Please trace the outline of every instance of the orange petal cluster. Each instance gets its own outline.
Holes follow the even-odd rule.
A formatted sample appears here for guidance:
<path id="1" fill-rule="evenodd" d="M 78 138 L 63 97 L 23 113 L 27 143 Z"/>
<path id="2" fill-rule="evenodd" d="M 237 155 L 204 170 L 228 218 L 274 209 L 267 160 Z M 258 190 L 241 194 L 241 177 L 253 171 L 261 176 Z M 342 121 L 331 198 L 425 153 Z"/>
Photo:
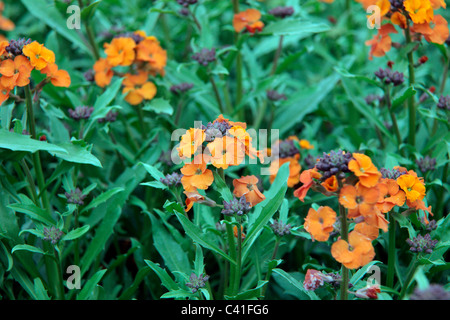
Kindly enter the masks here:
<path id="1" fill-rule="evenodd" d="M 32 70 L 37 70 L 46 76 L 44 84 L 49 82 L 58 87 L 67 87 L 71 84 L 71 79 L 67 71 L 58 69 L 58 67 L 55 63 L 55 53 L 36 41 L 23 45 L 21 54 L 15 55 L 8 51 L 7 49 L 10 44 L 7 40 L 0 42 L 0 105 L 9 98 L 10 93 L 14 88 L 27 86 L 30 82 L 31 74 Z"/>
<path id="2" fill-rule="evenodd" d="M 236 32 L 240 32 L 245 29 L 250 33 L 253 34 L 257 31 L 261 32 L 264 26 L 264 22 L 260 21 L 261 17 L 260 11 L 256 9 L 248 9 L 238 13 L 234 15 L 233 20 L 233 27 Z"/>
<path id="3" fill-rule="evenodd" d="M 127 93 L 125 100 L 132 105 L 137 105 L 141 103 L 145 100 L 150 100 L 154 98 L 157 92 L 156 86 L 149 78 L 159 75 L 164 76 L 167 62 L 167 53 L 160 45 L 159 41 L 154 36 L 148 36 L 142 31 L 136 31 L 131 34 L 125 34 L 114 38 L 108 43 L 104 43 L 104 50 L 106 57 L 102 57 L 97 60 L 93 66 L 94 76 L 94 80 L 98 86 L 104 88 L 110 84 L 114 75 L 116 74 L 124 77 L 123 86 L 123 93 Z M 115 71 L 115 67 L 129 67 L 130 71 L 124 74 Z"/>

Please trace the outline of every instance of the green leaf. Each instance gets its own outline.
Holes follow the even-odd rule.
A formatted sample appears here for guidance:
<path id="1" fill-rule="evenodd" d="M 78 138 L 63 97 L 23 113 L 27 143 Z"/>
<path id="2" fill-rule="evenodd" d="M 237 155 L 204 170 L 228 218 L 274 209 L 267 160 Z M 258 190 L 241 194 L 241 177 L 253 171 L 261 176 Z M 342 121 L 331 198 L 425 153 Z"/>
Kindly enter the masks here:
<path id="1" fill-rule="evenodd" d="M 407 99 L 415 95 L 418 92 L 412 87 L 408 87 L 399 97 L 395 98 L 392 102 L 392 109 L 395 110 L 397 106 L 398 107 L 401 106 Z"/>
<path id="2" fill-rule="evenodd" d="M 151 214 L 149 214 L 151 221 L 152 230 L 154 246 L 161 256 L 169 269 L 173 273 L 177 271 L 188 274 L 190 272 L 191 268 L 187 254 L 183 249 L 180 244 L 176 241 L 174 239 L 164 226 Z"/>
<path id="3" fill-rule="evenodd" d="M 170 102 L 164 99 L 160 98 L 157 98 L 152 100 L 143 107 L 143 110 L 150 111 L 152 111 L 158 114 L 162 113 L 165 114 L 172 115 L 173 113 L 173 108 L 170 104 Z"/>
<path id="4" fill-rule="evenodd" d="M 416 232 L 410 221 L 406 217 L 399 213 L 392 212 L 389 214 L 392 214 L 393 218 L 399 223 L 400 227 L 408 229 L 409 235 L 409 236 L 411 239 L 415 237 L 416 237 Z"/>
<path id="5" fill-rule="evenodd" d="M 84 285 L 82 289 L 77 296 L 76 300 L 88 300 L 94 291 L 95 287 L 96 287 L 103 277 L 103 275 L 107 272 L 107 268 L 103 270 L 97 271 Z"/>
<path id="6" fill-rule="evenodd" d="M 311 300 L 320 300 L 317 296 L 314 291 L 311 291 L 304 289 L 303 284 L 301 283 L 286 272 L 284 270 L 277 268 L 276 268 L 272 270 L 274 274 L 277 274 L 287 281 L 292 286 L 308 296 Z"/>
<path id="7" fill-rule="evenodd" d="M 101 168 L 102 166 L 98 158 L 91 154 L 88 146 L 82 141 L 73 140 L 72 142 L 58 144 L 59 147 L 64 148 L 65 152 L 55 151 L 49 151 L 51 154 L 66 161 L 71 162 L 83 164 L 89 164 Z"/>
<path id="8" fill-rule="evenodd" d="M 42 279 L 36 278 L 34 280 L 34 290 L 36 294 L 38 300 L 50 300 L 50 298 L 48 295 L 47 291 L 44 286 L 41 280 Z"/>
<path id="9" fill-rule="evenodd" d="M 144 260 L 147 265 L 156 273 L 162 282 L 162 285 L 171 291 L 179 289 L 179 288 L 176 282 L 169 276 L 167 272 L 158 265 L 149 260 Z"/>
<path id="10" fill-rule="evenodd" d="M 25 214 L 34 220 L 39 221 L 51 226 L 56 224 L 56 222 L 50 215 L 47 211 L 39 207 L 38 207 L 32 203 L 15 203 L 17 204 L 12 204 L 8 206 L 11 209 L 17 212 L 19 212 Z"/>
<path id="11" fill-rule="evenodd" d="M 331 29 L 327 24 L 323 23 L 317 23 L 300 19 L 282 19 L 270 24 L 264 28 L 260 35 L 299 35 L 308 36 L 312 34 L 327 31 Z"/>
<path id="12" fill-rule="evenodd" d="M 124 188 L 120 187 L 117 187 L 104 192 L 92 200 L 80 213 L 81 214 L 93 208 L 95 208 L 99 205 L 105 202 L 109 199 L 114 195 L 116 194 L 124 191 Z"/>
<path id="13" fill-rule="evenodd" d="M 249 289 L 242 292 L 241 292 L 235 296 L 226 296 L 224 297 L 228 300 L 247 300 L 256 299 L 261 297 L 261 289 L 269 282 L 266 280 L 260 280 L 255 288 Z"/>
<path id="14" fill-rule="evenodd" d="M 233 195 L 230 190 L 227 184 L 217 172 L 218 171 L 213 171 L 214 179 L 214 183 L 213 187 L 221 196 L 224 201 L 230 201 L 233 199 Z"/>
<path id="15" fill-rule="evenodd" d="M 234 264 L 236 263 L 232 258 L 223 251 L 212 241 L 208 235 L 203 232 L 200 228 L 192 223 L 189 219 L 185 217 L 183 213 L 175 211 L 175 213 L 182 226 L 186 233 L 193 241 L 197 243 L 203 247 L 211 250 L 229 261 Z"/>
<path id="16" fill-rule="evenodd" d="M 58 152 L 62 154 L 67 154 L 66 150 L 60 146 L 55 145 L 50 143 L 33 139 L 29 136 L 16 133 L 4 130 L 0 130 L 0 148 L 8 149 L 14 151 L 24 151 L 33 153 L 40 150 L 44 151 L 53 152 Z"/>
<path id="17" fill-rule="evenodd" d="M 41 249 L 30 245 L 24 244 L 22 245 L 17 245 L 12 248 L 11 253 L 12 254 L 17 251 L 28 251 L 34 253 L 38 253 L 43 255 L 47 254 Z"/>
<path id="18" fill-rule="evenodd" d="M 85 225 L 85 226 L 75 229 L 67 233 L 62 239 L 63 241 L 67 241 L 72 240 L 79 238 L 89 231 L 90 227 L 89 225 Z"/>
<path id="19" fill-rule="evenodd" d="M 81 12 L 81 20 L 86 23 L 90 23 L 89 22 L 94 14 L 98 6 L 102 1 L 101 0 L 90 3 L 88 6 L 83 8 Z"/>

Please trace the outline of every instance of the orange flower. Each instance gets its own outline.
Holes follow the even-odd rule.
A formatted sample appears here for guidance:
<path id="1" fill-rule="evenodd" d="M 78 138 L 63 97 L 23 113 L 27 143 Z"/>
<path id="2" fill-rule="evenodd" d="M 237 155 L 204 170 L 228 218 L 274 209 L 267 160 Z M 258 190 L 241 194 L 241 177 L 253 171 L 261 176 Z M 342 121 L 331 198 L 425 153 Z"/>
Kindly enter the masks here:
<path id="1" fill-rule="evenodd" d="M 142 71 L 135 75 L 129 74 L 125 76 L 123 83 L 124 86 L 123 93 L 128 93 L 125 98 L 125 100 L 132 105 L 137 105 L 141 103 L 144 99 L 149 100 L 153 99 L 156 94 L 157 89 L 154 83 L 148 81 L 148 74 Z"/>
<path id="2" fill-rule="evenodd" d="M 2 85 L 0 80 L 0 105 L 9 98 L 10 90 Z"/>
<path id="3" fill-rule="evenodd" d="M 405 0 L 403 4 L 404 4 L 405 10 L 408 12 L 411 19 L 415 24 L 428 23 L 433 19 L 434 12 L 430 0 Z"/>
<path id="4" fill-rule="evenodd" d="M 207 144 L 207 147 L 211 155 L 211 163 L 217 168 L 221 168 L 226 169 L 230 166 L 238 165 L 244 160 L 245 156 L 245 145 L 235 137 L 225 136 L 224 137 L 213 139 L 215 140 Z"/>
<path id="5" fill-rule="evenodd" d="M 409 174 L 404 174 L 396 180 L 401 189 L 406 193 L 406 197 L 409 201 L 413 202 L 417 200 L 422 200 L 425 196 L 426 190 L 424 185 L 422 181 L 416 176 Z"/>
<path id="6" fill-rule="evenodd" d="M 405 16 L 401 13 L 397 11 L 391 15 L 391 22 L 396 25 L 400 26 L 402 29 L 406 29 L 407 25 L 407 20 Z"/>
<path id="7" fill-rule="evenodd" d="M 156 38 L 152 37 L 149 37 L 139 42 L 136 48 L 136 59 L 140 61 L 144 61 L 148 63 L 150 68 L 151 73 L 154 75 L 157 73 L 164 75 L 164 68 L 167 63 L 167 55 L 166 51 L 160 45 Z"/>
<path id="8" fill-rule="evenodd" d="M 193 191 L 184 191 L 185 196 L 186 194 L 186 199 L 185 201 L 186 205 L 185 212 L 188 212 L 193 206 L 195 202 L 197 202 L 201 201 L 205 199 L 202 195 L 199 194 L 197 190 Z"/>
<path id="9" fill-rule="evenodd" d="M 433 215 L 433 214 L 431 210 L 433 208 L 430 206 L 426 207 L 424 202 L 423 200 L 419 200 L 411 201 L 407 200 L 406 203 L 409 208 L 413 208 L 416 210 L 422 210 L 429 213 L 432 217 Z M 427 225 L 429 222 L 427 218 L 426 213 L 424 216 L 424 220 Z"/>
<path id="10" fill-rule="evenodd" d="M 335 175 L 332 176 L 328 178 L 323 182 L 321 184 L 326 190 L 330 192 L 334 192 L 338 190 L 338 181 Z"/>
<path id="11" fill-rule="evenodd" d="M 357 232 L 351 231 L 348 236 L 349 241 L 339 240 L 334 243 L 331 248 L 331 253 L 334 258 L 339 262 L 349 269 L 356 269 L 363 266 L 372 261 L 375 256 L 375 252 L 373 247 L 371 241 L 364 236 Z"/>
<path id="12" fill-rule="evenodd" d="M 261 12 L 256 9 L 248 9 L 244 11 L 236 14 L 235 14 L 233 18 L 233 27 L 236 32 L 240 32 L 244 29 L 247 29 L 250 33 L 254 33 L 256 30 L 261 31 L 264 25 L 259 19 L 261 18 Z"/>
<path id="13" fill-rule="evenodd" d="M 200 189 L 205 190 L 213 183 L 214 179 L 213 172 L 207 168 L 207 159 L 201 154 L 195 157 L 193 163 L 186 163 L 180 170 L 183 175 L 181 182 L 185 190 L 189 192 L 195 191 L 196 189 Z"/>
<path id="14" fill-rule="evenodd" d="M 349 161 L 348 168 L 358 177 L 361 184 L 366 187 L 372 187 L 376 185 L 378 181 L 381 176 L 381 174 L 378 170 L 373 164 L 371 158 L 363 154 L 353 153 L 353 159 Z"/>
<path id="15" fill-rule="evenodd" d="M 238 179 L 234 179 L 233 182 L 234 189 L 233 194 L 238 198 L 245 196 L 246 200 L 251 203 L 252 207 L 261 202 L 266 198 L 259 190 L 257 186 L 258 178 L 252 175 L 253 176 L 244 176 Z"/>
<path id="16" fill-rule="evenodd" d="M 216 119 L 212 122 L 214 123 L 218 122 L 227 124 L 232 127 L 235 126 L 239 126 L 246 130 L 247 126 L 245 122 L 237 122 L 229 121 L 229 119 L 224 118 L 222 114 L 220 114 L 217 119 Z"/>
<path id="17" fill-rule="evenodd" d="M 406 200 L 404 191 L 400 190 L 399 186 L 395 180 L 391 179 L 382 179 L 377 186 L 380 191 L 379 199 L 376 205 L 379 210 L 384 213 L 391 211 L 394 206 L 403 206 Z"/>
<path id="18" fill-rule="evenodd" d="M 14 60 L 11 59 L 3 60 L 0 65 L 0 74 L 2 74 L 1 80 L 1 84 L 11 90 L 16 86 L 22 87 L 28 85 L 30 81 L 31 72 L 33 69 L 29 60 L 23 55 L 19 55 L 14 58 Z"/>
<path id="19" fill-rule="evenodd" d="M 45 68 L 41 70 L 41 73 L 44 73 L 50 80 L 53 85 L 59 87 L 69 87 L 71 82 L 71 80 L 70 76 L 67 71 L 63 70 L 58 70 L 58 66 L 55 64 L 48 64 Z"/>
<path id="20" fill-rule="evenodd" d="M 328 241 L 330 233 L 334 230 L 333 226 L 336 221 L 336 212 L 331 208 L 327 206 L 321 206 L 317 211 L 312 208 L 309 209 L 307 217 L 305 219 L 304 227 L 306 231 L 310 234 L 313 240 L 322 241 Z"/>
<path id="21" fill-rule="evenodd" d="M 96 61 L 93 67 L 95 74 L 94 78 L 96 83 L 98 86 L 103 88 L 108 85 L 109 85 L 114 74 L 112 67 L 106 59 L 102 58 L 100 58 L 100 59 Z"/>
<path id="22" fill-rule="evenodd" d="M 109 44 L 107 43 L 104 44 L 105 50 L 107 56 L 106 60 L 107 59 L 111 66 L 115 67 L 116 66 L 128 66 L 132 64 L 135 58 L 135 50 L 136 44 L 133 39 L 126 37 L 121 37 L 119 38 L 114 38 Z"/>
<path id="23" fill-rule="evenodd" d="M 412 31 L 414 32 L 421 33 L 425 38 L 428 42 L 433 43 L 440 44 L 444 44 L 450 34 L 447 21 L 440 15 L 435 15 L 431 22 L 434 26 L 432 29 L 429 23 L 418 24 L 414 24 Z"/>
<path id="24" fill-rule="evenodd" d="M 245 147 L 245 152 L 250 158 L 255 159 L 257 156 L 263 164 L 264 158 L 263 153 L 258 151 L 257 149 L 252 146 L 252 138 L 245 128 L 240 125 L 233 125 L 228 131 L 228 132 L 231 136 L 236 137 L 239 141 L 243 143 Z"/>
<path id="25" fill-rule="evenodd" d="M 45 47 L 34 40 L 33 42 L 23 47 L 23 54 L 29 58 L 32 66 L 37 70 L 41 70 L 49 64 L 55 63 L 55 56 L 53 52 Z"/>
<path id="26" fill-rule="evenodd" d="M 284 163 L 289 162 L 289 171 L 290 169 L 289 177 L 287 183 L 288 187 L 294 187 L 300 180 L 300 176 L 301 166 L 298 160 L 299 156 L 297 154 L 295 157 L 279 158 L 273 161 L 272 162 L 269 168 L 270 174 L 270 184 L 274 181 L 279 169 Z"/>
<path id="27" fill-rule="evenodd" d="M 314 180 L 312 179 L 319 179 L 323 176 L 318 172 L 317 172 L 315 168 L 311 169 L 309 169 L 302 172 L 299 179 L 303 184 L 303 185 L 294 191 L 294 196 L 299 198 L 300 201 L 304 202 L 304 199 L 308 191 L 312 186 L 314 184 Z"/>
<path id="28" fill-rule="evenodd" d="M 370 240 L 372 241 L 378 238 L 379 234 L 379 228 L 376 227 L 368 224 L 365 222 L 359 222 L 361 223 L 357 223 L 354 228 L 353 231 L 358 233 L 366 237 Z"/>
<path id="29" fill-rule="evenodd" d="M 194 155 L 205 140 L 205 135 L 204 130 L 196 128 L 190 128 L 181 138 L 180 145 L 177 149 L 179 153 L 180 158 L 190 158 Z"/>
<path id="30" fill-rule="evenodd" d="M 373 56 L 377 57 L 381 57 L 385 55 L 391 48 L 392 42 L 391 38 L 388 33 L 398 33 L 394 26 L 388 23 L 381 26 L 379 30 L 377 35 L 375 35 L 372 39 L 365 42 L 366 45 L 371 46 L 369 54 L 369 60 L 373 60 Z"/>
<path id="31" fill-rule="evenodd" d="M 339 203 L 343 206 L 348 209 L 348 218 L 354 218 L 358 217 L 361 215 L 365 217 L 370 215 L 375 212 L 375 206 L 379 198 L 379 192 L 378 188 L 367 188 L 359 183 L 355 186 L 351 185 L 344 185 L 340 192 L 339 199 Z"/>

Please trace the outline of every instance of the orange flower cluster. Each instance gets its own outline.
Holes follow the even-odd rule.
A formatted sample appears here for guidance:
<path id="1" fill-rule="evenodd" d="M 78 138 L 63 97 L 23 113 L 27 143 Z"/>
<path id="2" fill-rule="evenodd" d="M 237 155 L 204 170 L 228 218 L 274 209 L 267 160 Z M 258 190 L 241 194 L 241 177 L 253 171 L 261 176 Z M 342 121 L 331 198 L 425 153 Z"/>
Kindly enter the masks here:
<path id="1" fill-rule="evenodd" d="M 238 13 L 234 15 L 233 20 L 233 26 L 234 30 L 238 33 L 245 29 L 253 35 L 256 31 L 261 32 L 264 26 L 264 22 L 260 21 L 261 17 L 260 11 L 256 9 L 248 9 Z"/>
<path id="2" fill-rule="evenodd" d="M 449 36 L 449 30 L 447 22 L 443 16 L 435 14 L 435 10 L 442 8 L 446 8 L 446 3 L 442 0 L 409 0 L 393 2 L 393 4 L 388 0 L 358 0 L 366 10 L 370 6 L 377 5 L 380 9 L 381 21 L 389 21 L 382 25 L 377 34 L 370 40 L 366 41 L 366 45 L 371 47 L 369 55 L 369 59 L 376 57 L 382 57 L 391 49 L 392 41 L 389 35 L 391 33 L 397 33 L 394 24 L 403 29 L 409 28 L 413 35 L 420 39 L 423 36 L 425 40 L 432 43 L 443 44 Z M 368 18 L 374 23 L 373 16 Z"/>
<path id="3" fill-rule="evenodd" d="M 367 155 L 356 153 L 350 155 L 343 152 L 326 155 L 318 161 L 315 167 L 301 173 L 300 181 L 304 184 L 293 193 L 302 201 L 311 187 L 326 195 L 334 195 L 338 197 L 339 204 L 347 211 L 347 218 L 356 224 L 348 236 L 348 240 L 338 239 L 331 247 L 332 256 L 349 269 L 355 269 L 365 265 L 374 258 L 375 252 L 371 242 L 378 237 L 380 229 L 387 233 L 388 225 L 385 214 L 392 211 L 395 206 L 402 207 L 406 204 L 408 211 L 423 210 L 432 215 L 431 207 L 426 207 L 423 201 L 426 191 L 423 178 L 417 176 L 415 172 L 402 167 L 396 167 L 391 170 L 384 169 L 378 170 Z M 317 211 L 311 208 L 305 220 L 304 227 L 310 234 L 313 240 L 320 241 L 327 241 L 336 221 L 336 213 L 331 207 L 320 207 Z M 332 185 L 337 187 L 329 188 L 330 184 L 323 184 L 330 179 L 336 180 Z M 332 171 L 332 176 L 324 179 L 324 176 L 329 176 Z"/>
<path id="4" fill-rule="evenodd" d="M 284 140 L 279 140 L 275 142 L 270 151 L 272 160 L 271 164 L 269 168 L 270 174 L 270 182 L 273 182 L 277 174 L 280 167 L 285 163 L 289 163 L 290 174 L 288 180 L 288 187 L 293 187 L 300 182 L 300 172 L 302 168 L 299 161 L 300 159 L 300 149 L 313 149 L 314 147 L 307 140 L 303 139 L 301 140 L 294 136 L 291 136 Z"/>
<path id="5" fill-rule="evenodd" d="M 104 43 L 104 51 L 107 57 L 98 59 L 93 66 L 94 74 L 94 78 L 97 85 L 102 88 L 110 84 L 114 75 L 119 73 L 115 72 L 114 68 L 119 67 L 128 67 L 128 72 L 120 75 L 124 77 L 123 86 L 123 93 L 127 93 L 125 100 L 132 105 L 137 105 L 144 101 L 153 99 L 156 94 L 157 89 L 154 83 L 149 81 L 149 77 L 159 75 L 164 76 L 167 59 L 167 53 L 160 45 L 158 40 L 152 36 L 148 36 L 142 31 L 137 31 L 133 33 L 121 35 L 115 38 L 109 43 Z"/>
<path id="6" fill-rule="evenodd" d="M 214 176 L 212 170 L 208 169 L 209 164 L 218 169 L 224 170 L 232 166 L 236 166 L 242 164 L 246 156 L 254 159 L 258 158 L 263 163 L 262 153 L 254 148 L 252 144 L 252 138 L 246 129 L 246 124 L 241 122 L 232 122 L 220 115 L 217 119 L 200 128 L 190 128 L 181 138 L 180 143 L 177 149 L 179 157 L 184 160 L 188 160 L 181 169 L 183 176 L 181 180 L 187 200 L 186 201 L 186 211 L 189 211 L 194 202 L 202 201 L 206 198 L 199 194 L 198 190 L 207 190 L 212 184 L 214 180 Z M 265 199 L 264 195 L 260 192 L 257 186 L 258 180 L 255 176 L 246 176 L 234 180 L 233 184 L 235 188 L 234 195 L 238 197 L 245 196 L 246 200 L 253 206 Z"/>
<path id="7" fill-rule="evenodd" d="M 68 87 L 71 82 L 68 72 L 64 70 L 59 70 L 55 62 L 55 57 L 54 53 L 43 45 L 35 41 L 32 42 L 22 39 L 17 41 L 12 40 L 11 42 L 5 41 L 0 42 L 0 72 L 1 76 L 0 81 L 0 105 L 8 99 L 11 91 L 16 87 L 22 87 L 27 86 L 30 82 L 31 72 L 35 69 L 46 75 L 45 82 L 51 82 L 54 86 L 63 87 Z"/>

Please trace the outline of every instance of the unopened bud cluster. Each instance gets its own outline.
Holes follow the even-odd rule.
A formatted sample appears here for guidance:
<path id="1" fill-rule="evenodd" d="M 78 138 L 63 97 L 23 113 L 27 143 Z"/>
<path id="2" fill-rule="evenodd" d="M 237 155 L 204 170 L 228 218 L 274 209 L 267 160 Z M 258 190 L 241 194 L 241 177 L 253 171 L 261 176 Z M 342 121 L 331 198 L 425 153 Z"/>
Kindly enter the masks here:
<path id="1" fill-rule="evenodd" d="M 246 198 L 243 196 L 238 199 L 234 196 L 232 200 L 223 202 L 224 207 L 221 212 L 222 212 L 222 214 L 231 216 L 234 215 L 241 216 L 249 212 L 252 208 L 250 202 L 247 202 Z"/>
<path id="2" fill-rule="evenodd" d="M 323 172 L 322 179 L 325 180 L 329 178 L 334 175 L 338 178 L 341 179 L 345 178 L 345 173 L 351 172 L 348 167 L 348 163 L 352 160 L 352 153 L 347 153 L 339 149 L 338 151 L 331 151 L 329 154 L 323 153 L 323 157 L 319 158 L 315 166 L 317 170 Z"/>
<path id="3" fill-rule="evenodd" d="M 190 282 L 186 283 L 186 286 L 190 288 L 192 292 L 192 293 L 196 293 L 199 289 L 204 287 L 209 279 L 209 277 L 210 276 L 201 274 L 201 275 L 197 277 L 198 276 L 194 273 L 192 273 L 189 278 Z"/>

